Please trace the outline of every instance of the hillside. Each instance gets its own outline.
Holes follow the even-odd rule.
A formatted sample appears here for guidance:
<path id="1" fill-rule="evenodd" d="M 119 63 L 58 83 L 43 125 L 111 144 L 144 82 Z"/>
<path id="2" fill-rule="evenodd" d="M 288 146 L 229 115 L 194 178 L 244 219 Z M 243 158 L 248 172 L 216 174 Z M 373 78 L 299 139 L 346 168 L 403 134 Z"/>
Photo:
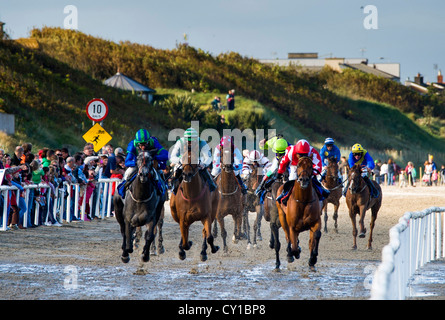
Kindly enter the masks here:
<path id="1" fill-rule="evenodd" d="M 161 92 L 163 87 L 181 94 L 195 90 L 192 100 L 206 110 L 214 95 L 224 96 L 228 89 L 236 88 L 237 96 L 237 110 L 225 112 L 232 124 L 241 119 L 258 119 L 286 135 L 292 132 L 288 139 L 308 138 L 319 147 L 326 136 L 331 136 L 344 148 L 360 141 L 367 148 L 383 152 L 387 150 L 401 150 L 420 153 L 423 159 L 427 153 L 445 149 L 445 141 L 441 133 L 432 130 L 432 126 L 421 125 L 425 106 L 430 106 L 437 122 L 444 118 L 445 110 L 443 99 L 432 96 L 421 96 L 410 91 L 401 85 L 352 71 L 340 74 L 326 69 L 320 74 L 308 74 L 296 69 L 282 69 L 261 64 L 254 59 L 247 58 L 232 52 L 215 57 L 199 49 L 182 45 L 173 50 L 155 49 L 149 46 L 124 42 L 119 44 L 89 36 L 79 32 L 54 28 L 33 29 L 30 36 L 37 40 L 41 49 L 32 52 L 10 44 L 1 47 L 0 84 L 0 108 L 5 112 L 17 114 L 19 131 L 16 138 L 24 141 L 32 137 L 50 146 L 65 144 L 76 146 L 84 144 L 81 137 L 90 124 L 85 115 L 85 104 L 94 97 L 104 98 L 112 107 L 105 122 L 106 130 L 112 133 L 114 144 L 121 145 L 128 140 L 136 129 L 149 123 L 153 132 L 165 142 L 168 131 L 178 124 L 179 114 L 166 119 L 167 107 L 158 105 L 152 106 L 127 93 L 105 87 L 101 82 L 115 73 L 118 68 L 127 75 Z M 214 115 L 206 111 L 200 117 L 204 127 L 211 127 L 214 122 Z M 255 117 L 246 117 L 243 112 L 259 115 Z M 253 123 L 243 122 L 242 127 L 249 127 Z M 35 133 L 43 127 L 42 133 Z"/>

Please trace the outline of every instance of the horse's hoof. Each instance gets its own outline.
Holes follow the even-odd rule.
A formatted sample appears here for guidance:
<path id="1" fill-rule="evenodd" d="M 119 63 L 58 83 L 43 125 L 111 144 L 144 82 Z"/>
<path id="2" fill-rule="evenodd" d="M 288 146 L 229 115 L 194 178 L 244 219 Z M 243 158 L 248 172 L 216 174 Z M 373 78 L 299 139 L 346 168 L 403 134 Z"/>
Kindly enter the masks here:
<path id="1" fill-rule="evenodd" d="M 351 249 L 353 250 L 357 250 L 357 246 L 355 245 L 353 245 Z"/>
<path id="2" fill-rule="evenodd" d="M 179 259 L 181 260 L 185 260 L 186 256 L 186 253 L 184 252 L 180 252 L 179 255 Z"/>
<path id="3" fill-rule="evenodd" d="M 294 262 L 294 257 L 292 256 L 287 256 L 287 260 L 289 264 L 290 263 Z"/>
<path id="4" fill-rule="evenodd" d="M 372 246 L 368 246 L 367 249 L 368 251 L 372 251 L 372 249 L 373 251 Z"/>
<path id="5" fill-rule="evenodd" d="M 214 246 L 211 251 L 212 253 L 216 253 L 220 248 L 219 246 Z"/>
<path id="6" fill-rule="evenodd" d="M 248 243 L 247 248 L 247 250 L 250 250 L 252 246 L 250 243 Z"/>
<path id="7" fill-rule="evenodd" d="M 364 230 L 360 232 L 359 237 L 360 238 L 364 238 L 366 235 L 366 227 Z"/>
<path id="8" fill-rule="evenodd" d="M 150 259 L 150 255 L 142 255 L 142 257 L 141 258 L 143 262 L 148 262 Z"/>
<path id="9" fill-rule="evenodd" d="M 162 254 L 166 252 L 165 251 L 164 247 L 160 247 L 158 250 L 158 254 Z"/>
<path id="10" fill-rule="evenodd" d="M 313 266 L 309 265 L 309 271 L 314 272 L 316 272 L 317 271 L 314 265 Z"/>
<path id="11" fill-rule="evenodd" d="M 123 263 L 128 263 L 130 260 L 130 256 L 125 256 L 127 257 L 121 256 L 121 259 Z"/>
<path id="12" fill-rule="evenodd" d="M 208 254 L 201 254 L 201 261 L 203 262 L 207 261 L 208 256 L 206 255 Z"/>

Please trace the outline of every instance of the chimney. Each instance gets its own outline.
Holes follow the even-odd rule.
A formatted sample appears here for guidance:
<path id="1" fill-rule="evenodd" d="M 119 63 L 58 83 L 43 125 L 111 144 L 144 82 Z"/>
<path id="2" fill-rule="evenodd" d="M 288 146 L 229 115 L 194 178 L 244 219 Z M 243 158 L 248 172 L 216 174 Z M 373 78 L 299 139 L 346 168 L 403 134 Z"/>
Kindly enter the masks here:
<path id="1" fill-rule="evenodd" d="M 437 82 L 441 84 L 443 83 L 443 75 L 441 74 L 441 70 L 438 71 Z"/>
<path id="2" fill-rule="evenodd" d="M 419 72 L 415 78 L 414 82 L 417 84 L 421 85 L 425 84 L 423 82 L 423 76 L 419 75 L 421 74 Z"/>

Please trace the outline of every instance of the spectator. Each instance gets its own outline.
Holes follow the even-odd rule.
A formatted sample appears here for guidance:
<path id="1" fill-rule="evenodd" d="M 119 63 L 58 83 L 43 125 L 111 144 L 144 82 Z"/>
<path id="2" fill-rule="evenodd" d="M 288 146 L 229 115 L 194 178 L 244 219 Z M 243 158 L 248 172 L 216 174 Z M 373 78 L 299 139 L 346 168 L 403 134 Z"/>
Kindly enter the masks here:
<path id="1" fill-rule="evenodd" d="M 346 181 L 347 179 L 347 177 L 349 166 L 348 162 L 345 156 L 342 156 L 339 165 L 339 170 L 342 176 L 342 181 Z"/>
<path id="2" fill-rule="evenodd" d="M 381 166 L 381 161 L 380 159 L 375 161 L 375 168 L 373 169 L 375 180 L 378 184 L 381 184 L 381 178 L 380 174 Z"/>
<path id="3" fill-rule="evenodd" d="M 412 161 L 408 162 L 406 167 L 405 169 L 406 175 L 407 173 L 408 184 L 414 187 L 416 186 L 415 184 L 416 174 L 416 170 L 413 163 Z"/>
<path id="4" fill-rule="evenodd" d="M 213 110 L 217 111 L 221 111 L 222 110 L 220 98 L 217 96 L 216 95 L 214 99 L 211 103 Z"/>
<path id="5" fill-rule="evenodd" d="M 381 165 L 380 172 L 381 182 L 385 184 L 387 184 L 388 178 L 388 166 L 387 162 L 385 162 Z"/>
<path id="6" fill-rule="evenodd" d="M 25 197 L 25 189 L 23 188 L 22 175 L 23 170 L 21 171 L 17 171 L 13 174 L 12 183 L 15 186 L 19 189 L 19 192 L 17 192 L 17 203 L 19 211 L 19 215 L 18 228 L 21 229 L 25 229 L 24 224 L 24 215 L 29 213 L 28 212 Z M 30 221 L 30 215 L 26 218 Z"/>
<path id="7" fill-rule="evenodd" d="M 45 155 L 43 159 L 42 157 L 42 167 L 50 167 L 48 166 L 52 163 L 50 162 L 56 158 L 55 154 L 55 150 L 51 149 L 46 149 L 46 152 L 43 154 Z"/>
<path id="8" fill-rule="evenodd" d="M 66 163 L 66 159 L 71 156 L 70 155 L 70 154 L 68 149 L 66 148 L 61 148 L 61 155 L 62 157 L 65 161 Z"/>
<path id="9" fill-rule="evenodd" d="M 34 155 L 33 158 L 28 162 L 27 162 L 27 158 L 31 155 L 32 155 L 32 147 L 33 147 L 31 143 L 23 143 L 22 146 L 23 150 L 22 163 L 30 163 L 34 158 Z"/>
<path id="10" fill-rule="evenodd" d="M 233 88 L 231 91 L 230 89 L 226 97 L 227 102 L 228 110 L 234 110 L 235 106 L 235 91 Z"/>
<path id="11" fill-rule="evenodd" d="M 92 143 L 89 143 L 85 144 L 83 151 L 84 155 L 84 159 L 86 159 L 86 158 L 94 155 L 94 147 Z"/>
<path id="12" fill-rule="evenodd" d="M 116 159 L 113 146 L 111 145 L 113 144 L 107 144 L 105 147 L 108 157 L 107 158 L 106 164 L 102 173 L 102 176 L 105 178 L 110 178 L 112 174 L 111 171 L 116 169 Z"/>
<path id="13" fill-rule="evenodd" d="M 21 164 L 22 158 L 24 152 L 23 151 L 23 147 L 21 146 L 17 146 L 15 149 L 15 151 L 11 158 L 11 166 L 18 166 Z"/>
<path id="14" fill-rule="evenodd" d="M 31 179 L 32 183 L 37 185 L 41 183 L 42 181 L 42 177 L 44 176 L 44 172 L 39 163 L 37 160 L 33 160 L 30 165 L 32 177 Z M 43 223 L 42 219 L 38 219 L 37 225 L 35 222 L 35 216 L 33 216 L 33 213 L 35 213 L 35 205 L 39 205 L 44 206 L 44 203 L 40 196 L 44 193 L 38 188 L 34 188 L 36 189 L 31 189 L 31 193 L 34 192 L 34 197 L 33 197 L 35 200 L 30 207 L 31 209 L 31 218 L 33 222 L 36 226 Z M 41 213 L 42 209 L 38 212 Z"/>
<path id="15" fill-rule="evenodd" d="M 433 170 L 433 165 L 429 161 L 425 161 L 424 166 L 424 174 L 422 178 L 423 181 L 427 186 L 431 186 L 432 185 L 431 181 Z"/>
<path id="16" fill-rule="evenodd" d="M 0 149 L 0 169 L 4 169 L 4 165 L 3 164 L 5 153 L 4 149 Z"/>
<path id="17" fill-rule="evenodd" d="M 388 174 L 387 185 L 393 185 L 394 181 L 393 182 L 394 176 L 394 167 L 393 160 L 390 158 L 387 163 L 387 168 Z"/>

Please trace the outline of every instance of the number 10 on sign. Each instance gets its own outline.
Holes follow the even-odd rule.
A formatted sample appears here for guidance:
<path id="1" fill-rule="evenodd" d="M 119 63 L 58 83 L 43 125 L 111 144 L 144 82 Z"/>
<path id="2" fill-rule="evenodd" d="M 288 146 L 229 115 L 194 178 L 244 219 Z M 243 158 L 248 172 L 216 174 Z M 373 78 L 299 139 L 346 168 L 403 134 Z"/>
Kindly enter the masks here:
<path id="1" fill-rule="evenodd" d="M 86 109 L 87 115 L 91 120 L 95 122 L 99 122 L 103 121 L 106 117 L 108 113 L 108 106 L 103 99 L 92 99 L 92 100 L 88 102 Z"/>

